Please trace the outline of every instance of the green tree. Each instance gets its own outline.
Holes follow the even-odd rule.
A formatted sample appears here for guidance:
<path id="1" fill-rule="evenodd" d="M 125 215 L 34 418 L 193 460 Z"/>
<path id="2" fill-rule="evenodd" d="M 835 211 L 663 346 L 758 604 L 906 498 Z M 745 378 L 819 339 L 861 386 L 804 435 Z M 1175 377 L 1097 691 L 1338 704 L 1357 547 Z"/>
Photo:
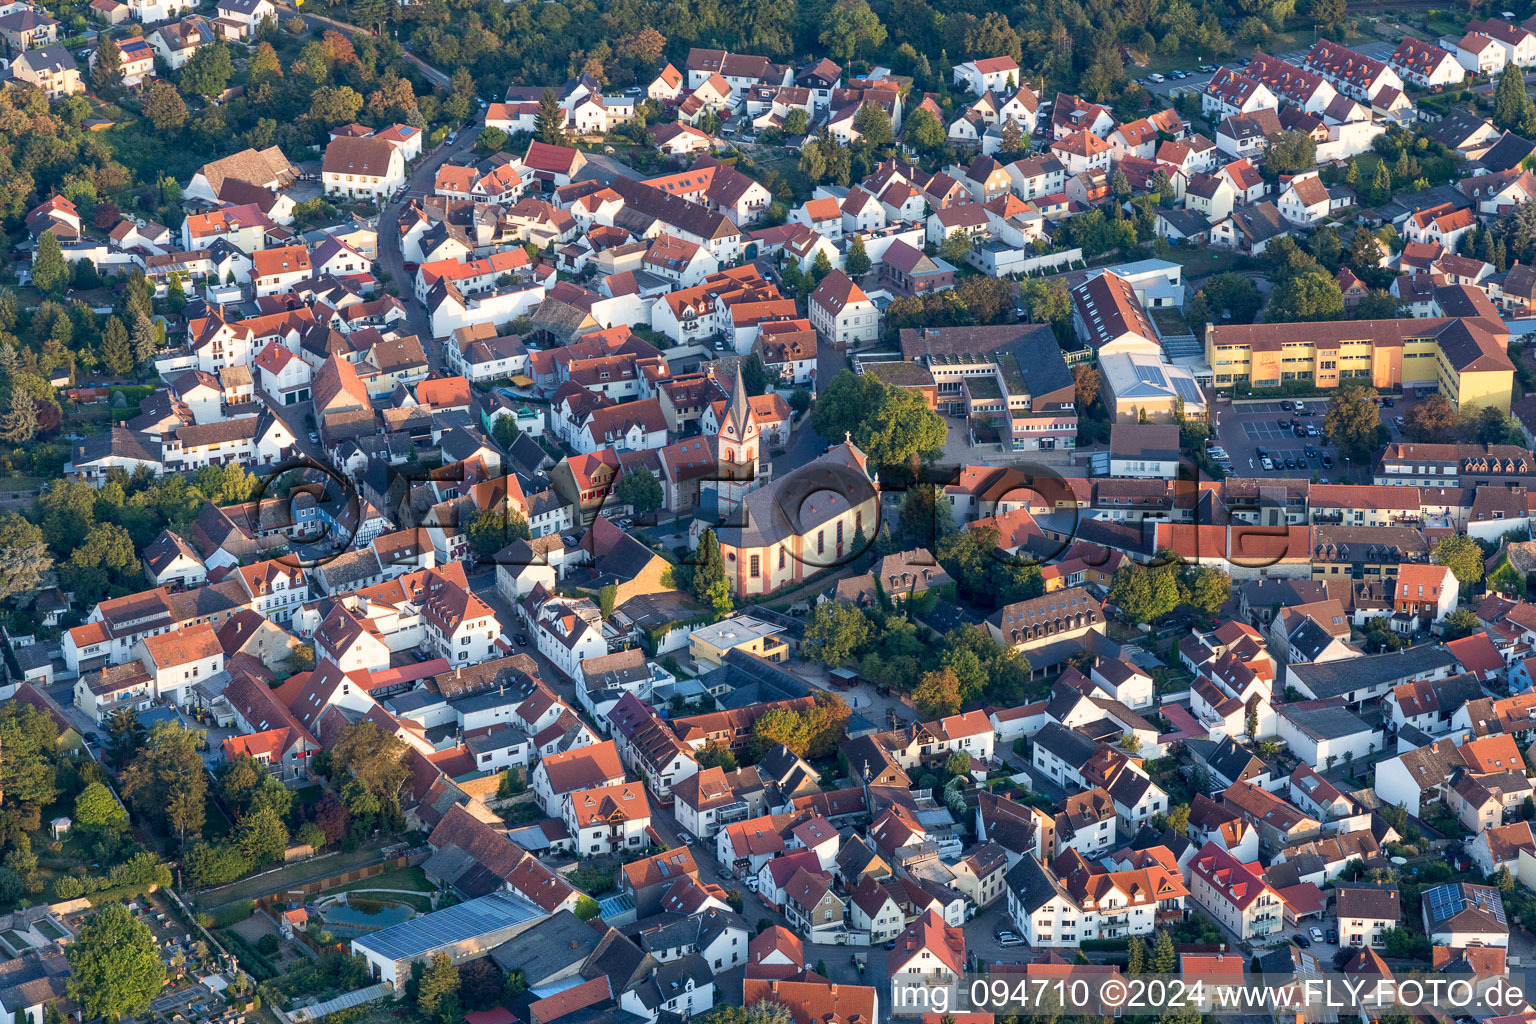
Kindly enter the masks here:
<path id="1" fill-rule="evenodd" d="M 98 780 L 89 784 L 76 797 L 74 807 L 74 822 L 77 827 L 93 832 L 109 835 L 118 835 L 127 828 L 128 822 L 126 813 L 108 788 Z"/>
<path id="2" fill-rule="evenodd" d="M 249 59 L 247 70 L 248 81 L 253 85 L 275 81 L 283 77 L 281 63 L 275 50 L 270 42 L 261 42 Z"/>
<path id="3" fill-rule="evenodd" d="M 1494 94 L 1493 119 L 1496 126 L 1507 131 L 1524 131 L 1532 118 L 1533 106 L 1527 93 L 1522 69 L 1511 62 L 1500 75 Z"/>
<path id="4" fill-rule="evenodd" d="M 599 605 L 601 616 L 606 619 L 612 616 L 617 603 L 618 589 L 616 584 L 610 584 L 601 588 L 599 592 Z"/>
<path id="5" fill-rule="evenodd" d="M 974 250 L 974 243 L 970 234 L 965 231 L 957 231 L 947 236 L 939 246 L 938 251 L 940 256 L 948 262 L 957 266 L 964 264 L 967 256 Z"/>
<path id="6" fill-rule="evenodd" d="M 840 0 L 821 18 L 822 30 L 818 39 L 833 59 L 848 61 L 884 46 L 887 34 L 886 28 L 865 0 Z"/>
<path id="7" fill-rule="evenodd" d="M 564 125 L 565 115 L 552 88 L 546 88 L 541 95 L 535 116 L 535 126 L 534 133 L 538 141 L 553 145 L 564 145 L 566 140 Z"/>
<path id="8" fill-rule="evenodd" d="M 459 994 L 460 982 L 459 969 L 449 954 L 441 953 L 434 957 L 431 963 L 423 973 L 419 981 L 417 1001 L 418 1008 L 431 1019 L 443 1022 L 454 1020 L 462 1016 L 459 1011 Z"/>
<path id="9" fill-rule="evenodd" d="M 237 825 L 234 836 L 236 844 L 242 852 L 254 865 L 259 866 L 281 861 L 289 844 L 289 834 L 282 817 L 270 807 L 264 807 L 247 814 Z"/>
<path id="10" fill-rule="evenodd" d="M 1444 395 L 1434 392 L 1410 409 L 1404 418 L 1402 432 L 1411 440 L 1422 443 L 1447 443 L 1454 439 L 1460 425 L 1456 409 Z"/>
<path id="11" fill-rule="evenodd" d="M 871 639 L 872 629 L 868 618 L 861 609 L 840 602 L 832 601 L 817 605 L 806 628 L 802 651 L 805 656 L 817 660 L 830 667 L 839 667 L 857 654 Z"/>
<path id="12" fill-rule="evenodd" d="M 1375 389 L 1361 384 L 1352 384 L 1340 388 L 1330 399 L 1324 419 L 1324 431 L 1347 456 L 1359 462 L 1367 458 L 1376 446 L 1379 423 Z"/>
<path id="13" fill-rule="evenodd" d="M 0 750 L 5 754 L 0 760 L 0 789 L 7 806 L 20 806 L 37 810 L 53 802 L 57 795 L 57 728 L 46 711 L 23 702 L 11 701 L 0 706 Z"/>
<path id="14" fill-rule="evenodd" d="M 1175 949 L 1172 937 L 1167 930 L 1159 930 L 1152 954 L 1151 961 L 1151 972 L 1159 974 L 1171 974 L 1177 969 L 1178 955 Z"/>
<path id="15" fill-rule="evenodd" d="M 638 515 L 654 511 L 662 507 L 664 500 L 664 494 L 660 483 L 649 470 L 642 466 L 625 472 L 616 487 L 615 492 L 620 503 L 631 506 Z"/>
<path id="16" fill-rule="evenodd" d="M 719 767 L 726 772 L 735 771 L 738 766 L 737 758 L 733 752 L 726 746 L 712 739 L 696 752 L 695 759 L 701 770 L 713 767 Z"/>
<path id="17" fill-rule="evenodd" d="M 33 285 L 45 294 L 55 296 L 59 295 L 70 280 L 70 269 L 64 258 L 58 237 L 53 231 L 47 230 L 40 234 L 31 270 Z"/>
<path id="18" fill-rule="evenodd" d="M 969 754 L 963 751 L 955 751 L 948 756 L 945 762 L 945 770 L 948 775 L 958 777 L 968 776 L 971 770 L 971 758 Z"/>
<path id="19" fill-rule="evenodd" d="M 923 674 L 911 697 L 920 714 L 930 720 L 952 715 L 959 711 L 961 704 L 960 681 L 951 669 L 940 669 Z"/>
<path id="20" fill-rule="evenodd" d="M 1394 319 L 1401 317 L 1401 302 L 1384 289 L 1372 289 L 1358 303 L 1353 313 L 1354 319 L 1361 320 Z"/>
<path id="21" fill-rule="evenodd" d="M 103 99 L 112 99 L 121 87 L 123 80 L 123 73 L 120 46 L 110 38 L 104 38 L 95 55 L 95 63 L 91 70 L 91 81 L 93 90 Z"/>
<path id="22" fill-rule="evenodd" d="M 705 603 L 712 603 L 713 599 L 712 592 L 720 585 L 729 586 L 725 573 L 724 562 L 715 533 L 711 528 L 701 532 L 692 573 L 692 591 L 696 599 Z"/>
<path id="23" fill-rule="evenodd" d="M 60 583 L 84 599 L 99 600 L 107 595 L 109 588 L 115 585 L 124 585 L 140 577 L 141 566 L 132 537 L 125 528 L 114 523 L 100 523 L 81 545 L 75 548 L 60 570 Z"/>
<path id="24" fill-rule="evenodd" d="M 1346 261 L 1348 265 L 1357 270 L 1378 268 L 1383 255 L 1380 243 L 1374 234 L 1366 228 L 1362 226 L 1357 228 L 1349 243 L 1346 254 Z"/>
<path id="25" fill-rule="evenodd" d="M 1142 974 L 1145 969 L 1146 948 L 1140 936 L 1134 936 L 1129 939 L 1127 949 L 1127 966 L 1126 973 L 1131 976 Z"/>
<path id="26" fill-rule="evenodd" d="M 332 748 L 332 780 L 345 779 L 354 782 L 375 799 L 382 809 L 398 814 L 400 790 L 410 773 L 405 761 L 406 745 L 401 739 L 380 729 L 374 722 L 366 720 L 342 727 Z"/>
<path id="27" fill-rule="evenodd" d="M 859 142 L 870 147 L 878 148 L 889 145 L 895 136 L 890 115 L 880 105 L 867 101 L 855 114 L 853 126 L 859 135 Z"/>
<path id="28" fill-rule="evenodd" d="M 1129 562 L 1116 571 L 1111 579 L 1109 599 L 1130 622 L 1137 624 L 1151 622 L 1173 611 L 1179 600 L 1178 586 L 1168 566 L 1149 567 Z"/>
<path id="29" fill-rule="evenodd" d="M 140 364 L 147 363 L 161 348 L 160 338 L 153 323 L 147 315 L 141 312 L 135 315 L 130 339 L 135 361 Z"/>
<path id="30" fill-rule="evenodd" d="M 141 815 L 163 833 L 176 835 L 183 845 L 202 830 L 205 818 L 207 778 L 199 750 L 204 734 L 200 731 L 191 731 L 175 723 L 160 723 L 152 732 L 145 747 L 135 756 L 123 774 L 122 793 Z"/>
<path id="31" fill-rule="evenodd" d="M 514 417 L 507 415 L 496 417 L 492 425 L 492 439 L 505 451 L 509 451 L 521 433 Z"/>
<path id="32" fill-rule="evenodd" d="M 0 439 L 13 444 L 23 444 L 30 441 L 36 436 L 39 424 L 36 403 L 32 396 L 23 388 L 12 387 L 8 412 L 4 417 L 0 417 Z"/>
<path id="33" fill-rule="evenodd" d="M 1432 550 L 1432 561 L 1436 564 L 1448 567 L 1456 578 L 1461 588 L 1465 589 L 1481 581 L 1484 574 L 1484 555 L 1477 541 L 1465 534 L 1457 534 L 1439 539 Z"/>
<path id="34" fill-rule="evenodd" d="M 36 590 L 53 565 L 53 559 L 40 528 L 14 511 L 0 513 L 0 602 Z"/>
<path id="35" fill-rule="evenodd" d="M 1481 624 L 1475 612 L 1464 608 L 1457 608 L 1447 615 L 1442 625 L 1442 639 L 1448 641 L 1463 638 L 1481 629 Z"/>
<path id="36" fill-rule="evenodd" d="M 1226 572 L 1215 566 L 1203 566 L 1193 571 L 1189 588 L 1188 603 L 1207 616 L 1214 617 L 1219 614 L 1232 592 L 1232 580 Z"/>
<path id="37" fill-rule="evenodd" d="M 929 153 L 939 150 L 945 145 L 947 138 L 943 125 L 939 121 L 928 109 L 918 108 L 904 119 L 904 136 L 908 145 L 921 152 Z"/>
<path id="38" fill-rule="evenodd" d="M 181 70 L 180 87 L 184 93 L 200 95 L 207 98 L 216 98 L 224 92 L 234 72 L 234 67 L 228 45 L 222 42 L 215 42 L 201 47 Z"/>
<path id="39" fill-rule="evenodd" d="M 119 318 L 114 315 L 106 318 L 102 327 L 99 354 L 103 366 L 109 373 L 120 376 L 128 373 L 133 369 L 134 360 L 127 329 Z"/>
<path id="40" fill-rule="evenodd" d="M 845 258 L 845 264 L 844 269 L 847 276 L 856 280 L 869 273 L 872 268 L 872 263 L 861 235 L 854 235 Z"/>
<path id="41" fill-rule="evenodd" d="M 500 508 L 494 507 L 468 515 L 465 530 L 466 538 L 473 553 L 480 559 L 488 559 L 516 540 L 528 540 L 531 536 L 527 521 L 519 510 L 508 505 Z"/>
<path id="42" fill-rule="evenodd" d="M 1021 156 L 1026 152 L 1027 146 L 1022 129 L 1017 121 L 1012 118 L 1008 118 L 1003 123 L 1001 130 L 1001 139 L 999 149 L 999 155 L 1010 158 Z"/>
<path id="43" fill-rule="evenodd" d="M 816 249 L 816 259 L 811 260 L 811 280 L 821 285 L 821 279 L 832 273 L 832 261 L 827 258 L 827 251 L 823 249 Z"/>
<path id="44" fill-rule="evenodd" d="M 1229 319 L 1233 324 L 1251 324 L 1264 302 L 1254 281 L 1243 275 L 1235 273 L 1224 273 L 1212 276 L 1205 281 L 1200 291 L 1213 318 Z"/>
<path id="45" fill-rule="evenodd" d="M 1287 277 L 1276 284 L 1265 319 L 1272 323 L 1341 320 L 1344 313 L 1344 298 L 1338 283 L 1324 271 L 1317 269 Z"/>
<path id="46" fill-rule="evenodd" d="M 1292 174 L 1313 169 L 1317 165 L 1316 154 L 1316 142 L 1310 135 L 1290 129 L 1270 136 L 1263 163 L 1276 174 Z"/>
<path id="47" fill-rule="evenodd" d="M 785 135 L 792 137 L 801 137 L 807 133 L 809 122 L 809 115 L 803 108 L 794 108 L 786 114 L 783 130 Z"/>
<path id="48" fill-rule="evenodd" d="M 75 940 L 64 948 L 72 975 L 68 983 L 69 996 L 80 1006 L 86 1019 L 102 1018 L 114 1022 L 125 1016 L 143 1017 L 165 983 L 166 975 L 159 948 L 147 925 L 132 915 L 122 903 L 113 902 L 106 905 L 82 926 Z"/>
<path id="49" fill-rule="evenodd" d="M 1376 204 L 1385 203 L 1392 195 L 1392 180 L 1390 172 L 1384 161 L 1377 164 L 1369 189 L 1369 198 L 1371 203 Z"/>

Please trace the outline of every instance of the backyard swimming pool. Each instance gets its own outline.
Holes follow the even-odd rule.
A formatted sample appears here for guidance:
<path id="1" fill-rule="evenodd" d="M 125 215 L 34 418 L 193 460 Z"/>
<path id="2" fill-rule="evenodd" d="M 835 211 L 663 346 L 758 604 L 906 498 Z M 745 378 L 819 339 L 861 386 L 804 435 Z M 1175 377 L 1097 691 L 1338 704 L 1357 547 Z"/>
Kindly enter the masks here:
<path id="1" fill-rule="evenodd" d="M 354 937 L 404 922 L 416 916 L 416 910 L 405 903 L 389 900 L 364 898 L 358 897 L 355 902 L 338 901 L 318 908 L 318 913 L 329 931 L 339 938 Z"/>

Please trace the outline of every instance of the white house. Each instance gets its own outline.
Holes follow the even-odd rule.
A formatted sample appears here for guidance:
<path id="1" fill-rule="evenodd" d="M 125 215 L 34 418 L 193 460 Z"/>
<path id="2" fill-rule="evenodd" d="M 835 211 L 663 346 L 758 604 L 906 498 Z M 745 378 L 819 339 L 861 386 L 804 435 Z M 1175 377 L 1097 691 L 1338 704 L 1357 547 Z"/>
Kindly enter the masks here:
<path id="1" fill-rule="evenodd" d="M 808 304 L 809 319 L 823 341 L 835 344 L 839 348 L 858 345 L 878 339 L 880 314 L 875 305 L 855 282 L 840 270 L 833 270 L 825 276 L 810 297 Z"/>
<path id="2" fill-rule="evenodd" d="M 984 95 L 991 92 L 1013 91 L 1010 86 L 1016 87 L 1020 82 L 1020 69 L 1018 63 L 1010 57 L 1000 57 L 970 61 L 954 66 L 953 71 L 953 81 L 955 85 L 965 88 L 978 95 Z"/>
<path id="3" fill-rule="evenodd" d="M 379 200 L 392 194 L 404 185 L 406 180 L 406 162 L 402 150 L 384 139 L 373 137 L 356 138 L 340 137 L 332 140 L 326 147 L 322 165 L 322 184 L 326 194 L 331 195 Z"/>

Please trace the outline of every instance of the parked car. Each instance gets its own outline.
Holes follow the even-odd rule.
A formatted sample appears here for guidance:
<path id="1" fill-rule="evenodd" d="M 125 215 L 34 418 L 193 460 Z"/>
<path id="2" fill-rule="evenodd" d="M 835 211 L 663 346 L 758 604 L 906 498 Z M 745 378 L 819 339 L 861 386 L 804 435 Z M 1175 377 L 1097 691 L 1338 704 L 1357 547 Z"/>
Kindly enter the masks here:
<path id="1" fill-rule="evenodd" d="M 1262 446 L 1258 446 L 1256 449 L 1256 455 L 1262 458 L 1268 456 L 1268 451 L 1266 447 Z"/>
<path id="2" fill-rule="evenodd" d="M 419 263 L 410 261 L 408 261 L 403 263 L 403 270 L 407 273 L 416 273 L 419 269 Z"/>
<path id="3" fill-rule="evenodd" d="M 1339 934 L 1337 928 L 1329 928 L 1327 931 L 1326 941 L 1330 944 L 1336 945 L 1339 940 Z"/>
<path id="4" fill-rule="evenodd" d="M 1304 451 L 1307 457 L 1315 457 L 1316 453 L 1316 450 L 1312 444 L 1309 443 L 1304 446 Z"/>
<path id="5" fill-rule="evenodd" d="M 1297 463 L 1293 457 L 1287 456 L 1284 460 L 1285 468 L 1289 469 L 1293 469 L 1297 468 Z"/>
<path id="6" fill-rule="evenodd" d="M 527 646 L 528 642 L 526 635 L 522 634 L 517 634 L 514 638 L 518 646 Z"/>
<path id="7" fill-rule="evenodd" d="M 317 432 L 312 431 L 308 433 L 308 439 L 310 443 L 317 444 L 320 442 L 320 438 Z"/>
<path id="8" fill-rule="evenodd" d="M 1395 406 L 1394 398 L 1390 397 L 1385 397 L 1383 400 L 1383 405 L 1388 408 L 1391 408 Z"/>
<path id="9" fill-rule="evenodd" d="M 1293 944 L 1301 948 L 1309 948 L 1311 944 L 1311 940 L 1304 934 L 1298 933 L 1292 937 Z"/>
<path id="10" fill-rule="evenodd" d="M 1289 429 L 1291 425 L 1291 420 L 1283 418 L 1277 420 L 1277 426 L 1282 429 Z"/>
<path id="11" fill-rule="evenodd" d="M 1321 456 L 1321 466 L 1325 469 L 1333 468 L 1334 462 L 1332 458 L 1329 454 L 1325 453 Z"/>
<path id="12" fill-rule="evenodd" d="M 1274 465 L 1272 461 L 1269 457 L 1265 456 L 1260 459 L 1263 470 L 1270 471 L 1274 470 Z"/>
<path id="13" fill-rule="evenodd" d="M 1315 437 L 1319 436 L 1318 428 L 1312 425 L 1308 425 L 1306 428 L 1306 434 L 1310 437 Z"/>
<path id="14" fill-rule="evenodd" d="M 1007 948 L 1022 945 L 1026 942 L 1023 937 L 1010 933 L 1005 936 L 996 939 L 998 947 Z"/>
<path id="15" fill-rule="evenodd" d="M 1147 76 L 1148 81 L 1155 83 L 1161 83 L 1165 80 L 1165 76 L 1157 73 L 1154 73 Z"/>
<path id="16" fill-rule="evenodd" d="M 1314 942 L 1324 942 L 1324 934 L 1321 928 L 1314 926 L 1310 928 L 1310 935 Z"/>
<path id="17" fill-rule="evenodd" d="M 1289 411 L 1296 408 L 1296 403 L 1290 400 L 1282 400 L 1280 404 L 1283 411 L 1284 410 Z"/>

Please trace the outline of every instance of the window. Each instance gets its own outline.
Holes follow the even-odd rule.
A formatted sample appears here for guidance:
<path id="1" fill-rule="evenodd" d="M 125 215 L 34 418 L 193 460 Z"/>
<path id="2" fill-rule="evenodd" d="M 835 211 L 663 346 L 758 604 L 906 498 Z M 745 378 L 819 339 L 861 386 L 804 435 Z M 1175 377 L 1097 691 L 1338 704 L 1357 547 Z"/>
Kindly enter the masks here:
<path id="1" fill-rule="evenodd" d="M 844 525 L 842 521 L 838 521 L 836 525 L 836 542 L 839 546 L 843 543 L 844 535 Z"/>
<path id="2" fill-rule="evenodd" d="M 818 531 L 817 538 L 817 553 L 820 554 L 824 553 L 825 548 L 824 539 L 824 531 Z"/>
<path id="3" fill-rule="evenodd" d="M 753 579 L 757 579 L 762 574 L 759 570 L 759 556 L 753 555 L 750 563 L 751 567 L 749 573 Z"/>
<path id="4" fill-rule="evenodd" d="M 786 549 L 781 546 L 778 550 L 778 569 L 783 570 L 786 565 Z"/>

